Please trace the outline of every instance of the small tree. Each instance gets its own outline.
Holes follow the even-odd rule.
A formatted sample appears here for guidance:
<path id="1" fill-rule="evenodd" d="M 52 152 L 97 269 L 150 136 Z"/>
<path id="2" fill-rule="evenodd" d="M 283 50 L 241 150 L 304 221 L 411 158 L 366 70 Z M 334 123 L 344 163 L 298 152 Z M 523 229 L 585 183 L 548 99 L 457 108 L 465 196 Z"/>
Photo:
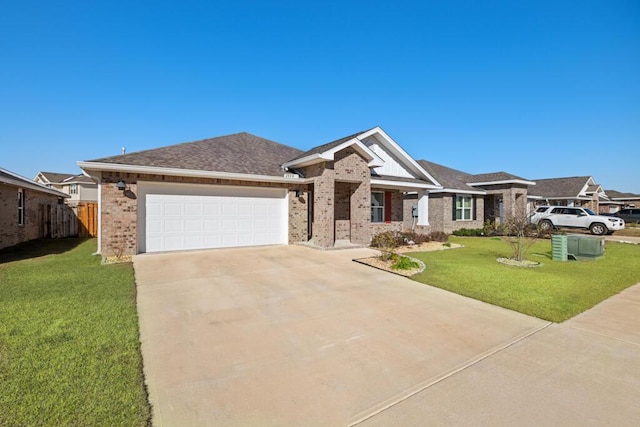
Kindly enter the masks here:
<path id="1" fill-rule="evenodd" d="M 515 213 L 507 218 L 504 222 L 503 228 L 504 232 L 502 239 L 509 243 L 512 249 L 512 259 L 519 261 L 523 261 L 527 251 L 535 242 L 537 237 L 535 228 L 530 222 L 530 217 L 524 209 L 518 209 Z"/>

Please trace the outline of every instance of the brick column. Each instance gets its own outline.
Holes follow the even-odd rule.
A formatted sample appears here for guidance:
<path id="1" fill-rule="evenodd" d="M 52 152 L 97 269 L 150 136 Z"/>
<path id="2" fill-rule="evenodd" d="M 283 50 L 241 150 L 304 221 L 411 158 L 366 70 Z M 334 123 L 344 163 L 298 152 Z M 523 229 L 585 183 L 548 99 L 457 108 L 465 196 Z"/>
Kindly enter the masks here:
<path id="1" fill-rule="evenodd" d="M 318 246 L 327 248 L 333 246 L 334 242 L 334 195 L 335 191 L 334 180 L 334 173 L 333 169 L 326 168 L 322 172 L 314 181 L 314 212 L 313 235 L 313 243 Z"/>

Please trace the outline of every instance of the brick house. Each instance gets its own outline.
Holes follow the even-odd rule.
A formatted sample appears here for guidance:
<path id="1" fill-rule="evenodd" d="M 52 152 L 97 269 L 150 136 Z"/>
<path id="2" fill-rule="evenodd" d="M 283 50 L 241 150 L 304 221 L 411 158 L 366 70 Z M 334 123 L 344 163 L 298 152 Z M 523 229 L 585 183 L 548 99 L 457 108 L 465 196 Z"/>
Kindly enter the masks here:
<path id="1" fill-rule="evenodd" d="M 620 192 L 615 190 L 605 190 L 607 201 L 600 200 L 600 213 L 613 213 L 625 208 L 633 208 L 640 207 L 640 194 Z"/>
<path id="2" fill-rule="evenodd" d="M 429 229 L 413 224 L 406 224 L 418 232 L 433 231 L 442 231 L 449 233 L 462 228 L 475 229 L 483 227 L 485 219 L 500 224 L 508 217 L 520 213 L 526 213 L 526 205 L 528 189 L 536 183 L 505 172 L 478 174 L 470 174 L 435 163 L 424 160 L 417 161 L 443 188 L 429 191 Z M 405 197 L 405 210 L 409 211 L 416 201 L 416 194 L 409 193 Z"/>
<path id="3" fill-rule="evenodd" d="M 407 192 L 414 192 L 417 209 L 416 224 L 426 228 L 429 224 L 429 192 L 443 187 L 380 128 L 376 127 L 314 148 L 306 152 L 246 133 L 236 134 L 77 163 L 85 173 L 98 182 L 99 223 L 98 250 L 105 258 L 133 255 L 137 253 L 256 245 L 301 243 L 323 248 L 351 245 L 367 245 L 374 234 L 386 230 L 402 230 L 408 220 L 403 198 Z"/>
<path id="4" fill-rule="evenodd" d="M 53 207 L 61 204 L 68 195 L 40 184 L 2 168 L 0 168 L 0 249 L 12 246 L 27 241 L 47 237 L 49 217 L 46 213 Z"/>
<path id="5" fill-rule="evenodd" d="M 538 206 L 545 205 L 574 206 L 588 208 L 595 212 L 600 212 L 600 201 L 609 199 L 602 188 L 591 176 L 578 176 L 574 177 L 567 177 L 544 179 L 535 179 L 536 185 L 529 191 L 528 198 L 532 209 Z"/>

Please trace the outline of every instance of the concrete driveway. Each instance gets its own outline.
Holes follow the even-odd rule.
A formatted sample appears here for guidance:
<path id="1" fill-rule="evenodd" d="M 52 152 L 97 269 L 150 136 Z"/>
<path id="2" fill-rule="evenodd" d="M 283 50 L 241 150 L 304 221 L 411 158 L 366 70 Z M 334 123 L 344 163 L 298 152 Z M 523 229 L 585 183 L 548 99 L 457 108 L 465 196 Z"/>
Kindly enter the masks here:
<path id="1" fill-rule="evenodd" d="M 556 325 L 430 287 L 350 261 L 372 253 L 366 249 L 323 252 L 299 246 L 281 246 L 135 256 L 134 261 L 145 373 L 156 426 L 257 425 L 453 425 L 537 424 L 537 418 L 558 426 L 568 419 L 582 425 L 611 419 L 617 426 L 640 420 L 640 327 L 628 332 L 628 319 L 594 330 L 587 315 L 579 316 L 573 324 Z M 628 307 L 638 313 L 640 288 L 636 287 Z M 622 328 L 614 337 L 608 336 L 615 327 Z"/>

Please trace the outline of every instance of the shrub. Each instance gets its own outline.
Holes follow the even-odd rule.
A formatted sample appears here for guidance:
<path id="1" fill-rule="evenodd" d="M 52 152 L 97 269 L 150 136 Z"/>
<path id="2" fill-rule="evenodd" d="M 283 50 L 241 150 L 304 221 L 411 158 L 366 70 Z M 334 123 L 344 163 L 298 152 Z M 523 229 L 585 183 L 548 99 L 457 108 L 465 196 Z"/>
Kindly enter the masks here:
<path id="1" fill-rule="evenodd" d="M 446 242 L 448 239 L 448 235 L 445 233 L 441 231 L 434 231 L 429 234 L 429 238 L 431 241 L 442 242 Z"/>
<path id="2" fill-rule="evenodd" d="M 469 236 L 473 237 L 478 236 L 483 236 L 484 234 L 484 229 L 473 229 L 461 228 L 461 229 L 453 231 L 453 235 L 458 236 Z"/>
<path id="3" fill-rule="evenodd" d="M 484 221 L 483 228 L 483 232 L 485 236 L 492 236 L 497 234 L 497 229 L 495 221 L 492 221 L 488 219 Z"/>
<path id="4" fill-rule="evenodd" d="M 396 233 L 390 232 L 385 232 L 375 235 L 372 240 L 371 246 L 380 249 L 381 253 L 381 258 L 386 261 L 391 258 L 395 254 L 395 250 L 398 246 L 398 237 Z"/>
<path id="5" fill-rule="evenodd" d="M 415 268 L 419 268 L 420 264 L 417 262 L 409 258 L 404 256 L 400 256 L 398 260 L 391 267 L 392 269 L 397 270 L 409 270 Z"/>
<path id="6" fill-rule="evenodd" d="M 404 232 L 406 233 L 401 233 L 403 237 L 403 243 L 407 243 L 410 241 L 414 242 L 415 244 L 419 244 L 431 241 L 432 240 L 429 235 L 416 233 L 414 232 Z"/>

